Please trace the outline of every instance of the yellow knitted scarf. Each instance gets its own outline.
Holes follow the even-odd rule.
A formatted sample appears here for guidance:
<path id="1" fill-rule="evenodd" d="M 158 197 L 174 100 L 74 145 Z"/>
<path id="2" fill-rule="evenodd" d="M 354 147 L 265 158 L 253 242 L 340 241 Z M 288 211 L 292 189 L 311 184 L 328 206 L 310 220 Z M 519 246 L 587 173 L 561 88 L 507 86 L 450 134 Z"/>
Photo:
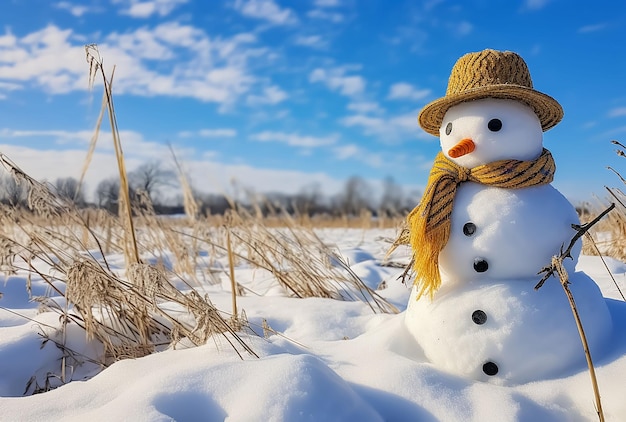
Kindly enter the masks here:
<path id="1" fill-rule="evenodd" d="M 522 188 L 551 183 L 553 179 L 556 168 L 552 155 L 546 148 L 537 159 L 529 161 L 503 160 L 482 165 L 469 169 L 458 165 L 449 159 L 441 151 L 436 157 L 430 173 L 425 191 L 419 204 L 408 216 L 410 240 L 414 254 L 415 283 L 420 286 L 419 299 L 426 291 L 431 297 L 441 284 L 441 279 L 438 266 L 438 257 L 448 240 L 450 232 L 450 221 L 456 189 L 461 182 L 470 181 L 501 188 Z"/>

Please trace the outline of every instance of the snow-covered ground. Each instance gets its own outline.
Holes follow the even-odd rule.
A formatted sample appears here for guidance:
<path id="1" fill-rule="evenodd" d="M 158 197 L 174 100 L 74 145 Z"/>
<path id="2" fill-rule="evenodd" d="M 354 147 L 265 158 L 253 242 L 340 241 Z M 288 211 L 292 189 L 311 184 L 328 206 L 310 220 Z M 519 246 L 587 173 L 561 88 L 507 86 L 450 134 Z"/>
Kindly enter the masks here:
<path id="1" fill-rule="evenodd" d="M 379 265 L 388 247 L 379 236 L 394 237 L 394 231 L 333 229 L 318 231 L 325 243 L 336 245 L 354 272 L 372 289 L 386 281 L 378 293 L 402 311 L 398 314 L 374 313 L 366 302 L 316 298 L 300 299 L 290 297 L 267 273 L 242 266 L 234 274 L 248 293 L 238 298 L 239 309 L 244 309 L 252 330 L 240 334 L 259 357 L 243 353 L 241 359 L 222 335 L 200 347 L 185 347 L 184 341 L 174 350 L 166 350 L 138 359 L 120 361 L 91 377 L 98 370 L 93 363 L 74 368 L 71 378 L 77 380 L 48 392 L 31 395 L 35 382 L 42 387 L 48 373 L 60 375 L 60 350 L 50 341 L 44 343 L 41 334 L 60 324 L 58 312 L 38 313 L 38 303 L 30 299 L 25 285 L 30 281 L 34 297 L 47 294 L 47 284 L 35 276 L 29 281 L 25 273 L 8 276 L 0 288 L 0 421 L 122 421 L 490 421 L 578 421 L 597 420 L 589 374 L 585 364 L 558 377 L 520 385 L 507 386 L 469 380 L 448 374 L 430 363 L 404 326 L 404 313 L 411 290 L 397 279 L 402 269 Z M 604 412 L 608 421 L 626 421 L 624 386 L 626 382 L 626 306 L 599 257 L 582 256 L 576 269 L 585 271 L 597 282 L 607 300 L 614 328 L 610 343 L 594 358 Z M 228 278 L 224 274 L 223 283 L 200 286 L 218 309 L 229 310 L 231 301 Z M 98 354 L 97 346 L 69 324 L 66 342 L 72 349 L 90 357 Z M 626 291 L 626 265 L 610 259 L 606 260 L 621 289 Z M 121 270 L 124 261 L 121 256 L 109 256 L 109 263 Z M 397 250 L 393 259 L 407 262 L 408 249 Z M 263 330 L 264 319 L 272 330 Z"/>

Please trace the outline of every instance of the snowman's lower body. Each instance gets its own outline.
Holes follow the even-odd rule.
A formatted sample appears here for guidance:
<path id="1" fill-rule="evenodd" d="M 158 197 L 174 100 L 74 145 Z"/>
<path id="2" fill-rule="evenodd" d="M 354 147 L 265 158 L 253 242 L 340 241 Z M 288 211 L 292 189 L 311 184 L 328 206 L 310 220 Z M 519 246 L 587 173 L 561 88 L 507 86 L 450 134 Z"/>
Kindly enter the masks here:
<path id="1" fill-rule="evenodd" d="M 423 297 L 416 301 L 416 289 L 414 288 L 405 316 L 407 328 L 421 346 L 427 358 L 435 365 L 443 370 L 465 377 L 502 384 L 522 383 L 565 375 L 585 368 L 585 356 L 573 314 L 564 291 L 558 280 L 551 277 L 540 290 L 533 290 L 537 280 L 520 280 L 468 282 L 461 285 L 449 286 L 443 285 L 433 298 Z M 582 272 L 570 274 L 570 289 L 573 293 L 592 356 L 601 352 L 610 335 L 612 327 L 611 318 L 604 299 L 596 283 Z"/>

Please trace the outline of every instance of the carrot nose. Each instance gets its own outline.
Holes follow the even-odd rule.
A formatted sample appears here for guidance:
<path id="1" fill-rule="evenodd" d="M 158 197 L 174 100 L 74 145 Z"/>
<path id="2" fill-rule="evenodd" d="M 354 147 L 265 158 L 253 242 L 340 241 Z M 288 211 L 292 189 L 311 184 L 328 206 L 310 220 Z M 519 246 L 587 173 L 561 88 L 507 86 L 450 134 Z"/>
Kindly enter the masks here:
<path id="1" fill-rule="evenodd" d="M 460 141 L 448 151 L 448 155 L 452 158 L 457 158 L 470 153 L 475 150 L 475 143 L 469 138 L 465 138 Z"/>

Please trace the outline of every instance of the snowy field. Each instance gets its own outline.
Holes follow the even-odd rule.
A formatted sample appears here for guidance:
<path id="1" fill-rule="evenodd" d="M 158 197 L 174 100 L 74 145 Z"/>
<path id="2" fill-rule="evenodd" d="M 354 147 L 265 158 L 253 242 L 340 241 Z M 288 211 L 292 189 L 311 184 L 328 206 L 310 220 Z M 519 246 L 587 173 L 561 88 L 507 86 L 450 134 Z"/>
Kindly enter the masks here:
<path id="1" fill-rule="evenodd" d="M 58 312 L 38 312 L 38 303 L 30 298 L 26 286 L 30 283 L 33 296 L 49 295 L 49 285 L 34 275 L 29 279 L 24 272 L 9 276 L 0 285 L 0 420 L 9 421 L 352 421 L 576 421 L 597 420 L 589 374 L 584 363 L 553 378 L 520 385 L 504 386 L 494 382 L 477 382 L 451 375 L 430 364 L 403 324 L 405 311 L 411 290 L 397 279 L 403 269 L 379 265 L 389 245 L 380 238 L 395 236 L 394 230 L 329 229 L 317 231 L 323 241 L 337 249 L 355 274 L 401 311 L 397 314 L 374 312 L 367 302 L 313 298 L 293 299 L 271 274 L 239 262 L 234 276 L 245 292 L 238 299 L 238 306 L 245 311 L 250 327 L 239 334 L 258 357 L 230 346 L 227 336 L 216 335 L 201 347 L 187 347 L 184 339 L 175 347 L 145 357 L 120 361 L 103 370 L 88 362 L 72 368 L 64 375 L 74 381 L 48 392 L 32 395 L 35 384 L 44 387 L 47 378 L 60 376 L 61 352 L 52 341 L 44 342 L 42 335 L 61 325 Z M 600 258 L 582 256 L 576 269 L 587 272 L 598 284 L 607 300 L 614 327 L 610 343 L 594 357 L 606 421 L 626 421 L 626 334 L 626 306 Z M 229 277 L 223 272 L 219 283 L 207 283 L 197 287 L 218 309 L 228 311 L 231 305 Z M 83 330 L 69 325 L 64 342 L 83 356 L 98 356 L 98 346 L 85 338 Z M 609 266 L 622 290 L 626 290 L 626 265 L 607 258 Z M 113 270 L 123 276 L 124 260 L 121 255 L 110 255 L 108 260 Z M 409 250 L 402 248 L 394 253 L 394 261 L 407 263 Z M 45 263 L 33 263 L 44 274 Z M 227 261 L 212 263 L 227 268 Z M 459 355 L 473 351 L 458 350 Z"/>

